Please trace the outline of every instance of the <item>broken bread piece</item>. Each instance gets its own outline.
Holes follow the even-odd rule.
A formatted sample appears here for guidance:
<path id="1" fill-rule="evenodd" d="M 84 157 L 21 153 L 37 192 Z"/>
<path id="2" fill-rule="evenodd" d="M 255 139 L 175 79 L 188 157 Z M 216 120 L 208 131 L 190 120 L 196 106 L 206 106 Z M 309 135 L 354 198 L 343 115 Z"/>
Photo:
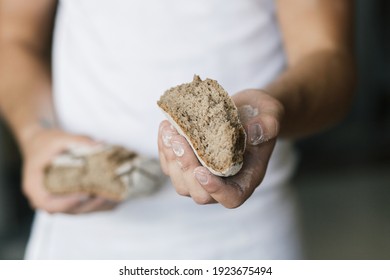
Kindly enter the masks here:
<path id="1" fill-rule="evenodd" d="M 121 201 L 131 197 L 150 194 L 158 189 L 162 182 L 164 177 L 159 164 L 156 160 L 143 157 L 134 152 L 118 146 L 106 145 L 99 145 L 92 147 L 81 146 L 69 149 L 58 156 L 46 167 L 44 181 L 46 189 L 51 193 L 56 194 L 85 193 L 92 195 L 100 196 L 115 201 Z"/>
<path id="2" fill-rule="evenodd" d="M 241 168 L 243 164 L 243 156 L 245 151 L 246 139 L 246 133 L 240 121 L 237 108 L 227 92 L 219 85 L 217 81 L 209 79 L 202 81 L 199 76 L 195 75 L 192 83 L 187 83 L 171 88 L 165 92 L 157 103 L 166 115 L 168 119 L 181 135 L 185 137 L 202 165 L 206 167 L 210 172 L 216 175 L 225 177 L 235 175 Z"/>

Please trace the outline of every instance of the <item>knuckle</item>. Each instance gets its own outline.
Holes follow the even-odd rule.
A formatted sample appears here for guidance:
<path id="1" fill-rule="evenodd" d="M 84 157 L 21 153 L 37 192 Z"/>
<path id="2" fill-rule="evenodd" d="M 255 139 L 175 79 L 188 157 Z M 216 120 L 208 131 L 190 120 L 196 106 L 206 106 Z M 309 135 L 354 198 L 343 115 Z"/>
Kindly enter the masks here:
<path id="1" fill-rule="evenodd" d="M 166 161 L 170 162 L 175 161 L 176 161 L 176 156 L 171 148 L 165 148 L 165 151 L 163 151 L 164 156 L 165 154 Z"/>
<path id="2" fill-rule="evenodd" d="M 49 214 L 54 214 L 58 212 L 59 211 L 49 207 L 46 207 L 42 209 L 47 212 Z"/>
<path id="3" fill-rule="evenodd" d="M 176 193 L 182 196 L 189 196 L 189 193 L 187 189 L 185 188 L 179 187 L 175 187 Z"/>
<path id="4" fill-rule="evenodd" d="M 228 209 L 234 209 L 239 207 L 243 204 L 245 200 L 244 200 L 237 198 L 238 199 L 234 199 L 223 205 Z"/>
<path id="5" fill-rule="evenodd" d="M 188 170 L 190 167 L 190 165 L 186 162 L 184 160 L 176 159 L 176 162 L 177 164 L 180 168 L 182 172 L 184 172 L 188 171 Z"/>
<path id="6" fill-rule="evenodd" d="M 234 203 L 227 203 L 229 204 L 225 204 L 224 207 L 228 209 L 233 209 L 237 208 L 242 204 Z"/>
<path id="7" fill-rule="evenodd" d="M 210 197 L 207 195 L 194 195 L 193 197 L 192 195 L 192 200 L 193 198 L 194 202 L 200 205 L 205 205 L 210 203 L 211 201 Z"/>

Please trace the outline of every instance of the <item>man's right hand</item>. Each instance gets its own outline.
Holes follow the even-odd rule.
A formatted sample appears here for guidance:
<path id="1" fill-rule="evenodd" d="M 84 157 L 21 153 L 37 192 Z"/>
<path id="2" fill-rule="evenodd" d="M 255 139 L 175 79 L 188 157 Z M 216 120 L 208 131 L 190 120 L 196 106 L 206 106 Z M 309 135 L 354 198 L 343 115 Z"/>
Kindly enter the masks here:
<path id="1" fill-rule="evenodd" d="M 45 210 L 50 213 L 69 213 L 74 214 L 111 209 L 117 205 L 101 197 L 91 197 L 85 194 L 63 195 L 53 195 L 48 193 L 43 185 L 44 169 L 56 155 L 75 144 L 94 145 L 95 143 L 87 137 L 72 135 L 59 130 L 42 126 L 41 119 L 54 120 L 55 115 L 52 103 L 52 95 L 50 58 L 52 33 L 56 11 L 57 1 L 53 0 L 0 0 L 0 97 L 0 112 L 12 130 L 23 152 L 24 163 L 23 168 L 23 190 L 33 208 Z"/>
<path id="2" fill-rule="evenodd" d="M 25 142 L 23 149 L 24 162 L 23 169 L 23 191 L 33 208 L 43 210 L 50 213 L 61 213 L 76 214 L 113 209 L 118 204 L 101 197 L 92 197 L 87 194 L 80 193 L 69 195 L 54 195 L 47 192 L 44 186 L 44 169 L 58 154 L 72 146 L 77 145 L 81 145 L 92 146 L 98 144 L 87 137 L 69 134 L 63 131 L 55 129 L 43 129 L 31 136 L 29 140 Z"/>

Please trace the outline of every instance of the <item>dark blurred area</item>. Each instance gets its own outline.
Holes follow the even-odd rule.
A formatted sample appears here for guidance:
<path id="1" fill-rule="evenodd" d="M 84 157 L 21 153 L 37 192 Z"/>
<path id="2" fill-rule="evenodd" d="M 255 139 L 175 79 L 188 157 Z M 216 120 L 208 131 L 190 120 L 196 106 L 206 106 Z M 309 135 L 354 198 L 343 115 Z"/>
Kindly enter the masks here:
<path id="1" fill-rule="evenodd" d="M 301 152 L 301 164 L 295 179 L 295 185 L 298 189 L 301 210 L 303 237 L 306 258 L 313 259 L 390 259 L 390 92 L 390 2 L 386 0 L 366 1 L 356 1 L 356 52 L 358 71 L 358 86 L 356 90 L 356 98 L 350 113 L 344 122 L 331 130 L 298 143 L 298 147 Z M 331 107 L 328 113 L 332 113 Z"/>
<path id="2" fill-rule="evenodd" d="M 344 122 L 329 131 L 298 142 L 297 146 L 300 152 L 300 166 L 294 179 L 300 202 L 304 252 L 307 259 L 390 259 L 390 73 L 390 2 L 386 0 L 367 1 L 361 0 L 357 2 L 356 17 L 356 52 L 358 64 L 359 82 L 352 110 Z M 0 124 L 0 259 L 21 259 L 28 236 L 33 214 L 20 191 L 21 162 L 17 147 L 4 124 Z M 332 107 L 328 111 L 332 115 Z"/>
<path id="3" fill-rule="evenodd" d="M 8 128 L 2 123 L 0 125 L 0 259 L 19 259 L 23 257 L 24 248 L 28 237 L 33 214 L 26 199 L 22 194 L 21 187 L 21 159 L 18 148 Z"/>

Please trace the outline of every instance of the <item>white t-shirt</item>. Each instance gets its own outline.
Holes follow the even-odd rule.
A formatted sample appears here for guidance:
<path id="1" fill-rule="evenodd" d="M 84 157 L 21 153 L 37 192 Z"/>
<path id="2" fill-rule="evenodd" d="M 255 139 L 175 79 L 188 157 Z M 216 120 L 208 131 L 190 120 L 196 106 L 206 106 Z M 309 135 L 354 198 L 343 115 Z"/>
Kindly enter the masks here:
<path id="1" fill-rule="evenodd" d="M 61 125 L 66 131 L 90 136 L 96 139 L 125 146 L 149 157 L 157 157 L 157 136 L 159 124 L 164 118 L 155 103 L 167 88 L 191 81 L 194 74 L 215 79 L 231 94 L 247 88 L 262 88 L 278 76 L 285 66 L 285 58 L 279 30 L 276 22 L 274 2 L 267 0 L 61 0 L 59 6 L 54 37 L 53 68 L 54 100 Z M 289 142 L 278 141 L 263 183 L 243 206 L 233 210 L 226 209 L 220 205 L 199 206 L 189 198 L 178 196 L 169 182 L 155 195 L 127 201 L 113 211 L 74 216 L 61 214 L 50 215 L 37 211 L 27 252 L 26 258 L 65 259 L 270 259 L 299 257 L 293 192 L 287 183 L 295 164 L 295 159 Z"/>

